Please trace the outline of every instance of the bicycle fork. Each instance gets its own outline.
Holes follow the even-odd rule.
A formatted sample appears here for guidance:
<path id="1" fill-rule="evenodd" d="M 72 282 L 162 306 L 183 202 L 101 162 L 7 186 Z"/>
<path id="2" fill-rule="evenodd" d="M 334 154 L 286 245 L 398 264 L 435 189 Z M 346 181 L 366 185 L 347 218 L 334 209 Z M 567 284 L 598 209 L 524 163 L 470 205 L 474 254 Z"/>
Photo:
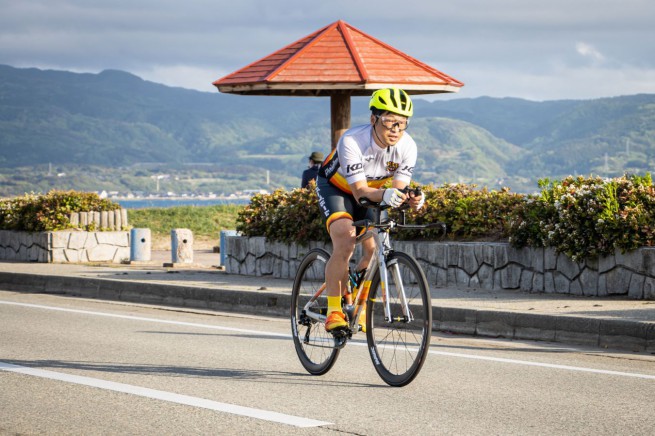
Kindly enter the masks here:
<path id="1" fill-rule="evenodd" d="M 385 321 L 390 323 L 397 322 L 409 322 L 413 321 L 413 317 L 410 311 L 398 263 L 394 260 L 388 260 L 388 255 L 391 251 L 389 246 L 388 233 L 385 233 L 383 237 L 376 235 L 378 238 L 378 268 L 380 272 L 380 284 L 384 306 L 385 317 Z M 403 316 L 399 316 L 393 317 L 391 307 L 391 297 L 388 285 L 389 279 L 388 268 L 391 270 L 400 303 Z"/>

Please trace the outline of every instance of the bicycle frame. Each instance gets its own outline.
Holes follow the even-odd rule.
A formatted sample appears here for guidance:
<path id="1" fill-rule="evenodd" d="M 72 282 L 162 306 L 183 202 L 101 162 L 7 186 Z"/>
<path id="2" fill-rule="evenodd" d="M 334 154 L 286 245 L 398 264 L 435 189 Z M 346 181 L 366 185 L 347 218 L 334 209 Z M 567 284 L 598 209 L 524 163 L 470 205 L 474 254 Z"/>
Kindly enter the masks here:
<path id="1" fill-rule="evenodd" d="M 388 254 L 392 251 L 389 232 L 395 225 L 395 221 L 390 221 L 388 226 L 377 228 L 377 232 L 374 232 L 377 250 L 377 267 L 380 272 L 380 285 L 382 292 L 382 299 L 385 310 L 385 321 L 390 322 L 402 321 L 407 322 L 413 320 L 409 308 L 403 284 L 398 267 L 395 263 L 390 265 L 387 261 Z M 399 296 L 402 305 L 403 319 L 392 319 L 391 312 L 388 283 L 388 267 L 391 267 Z"/>
<path id="2" fill-rule="evenodd" d="M 375 253 L 371 258 L 359 288 L 353 289 L 354 309 L 351 315 L 349 324 L 351 331 L 357 331 L 356 326 L 361 312 L 365 306 L 373 277 L 378 270 L 380 271 L 380 286 L 382 293 L 381 297 L 384 306 L 385 320 L 389 322 L 412 322 L 413 318 L 409 308 L 404 288 L 397 265 L 387 263 L 387 256 L 392 251 L 389 232 L 395 226 L 395 222 L 391 221 L 383 225 L 366 223 L 367 232 L 357 237 L 356 245 L 369 238 L 374 238 L 376 248 Z M 391 266 L 402 307 L 403 316 L 392 320 L 388 284 L 388 266 Z M 319 322 L 325 322 L 327 315 L 311 311 L 311 306 L 326 288 L 324 283 L 303 308 L 307 316 Z"/>

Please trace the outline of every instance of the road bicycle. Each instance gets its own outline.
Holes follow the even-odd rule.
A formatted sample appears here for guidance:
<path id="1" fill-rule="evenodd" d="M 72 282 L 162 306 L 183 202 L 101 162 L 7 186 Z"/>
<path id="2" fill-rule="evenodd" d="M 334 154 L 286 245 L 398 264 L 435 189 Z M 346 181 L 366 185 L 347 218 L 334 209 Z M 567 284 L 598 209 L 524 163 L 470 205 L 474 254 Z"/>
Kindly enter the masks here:
<path id="1" fill-rule="evenodd" d="M 367 238 L 374 238 L 376 251 L 362 277 L 350 267 L 348 273 L 348 290 L 351 294 L 353 305 L 346 304 L 347 298 L 342 296 L 343 309 L 349 323 L 348 328 L 333 334 L 325 331 L 324 325 L 327 315 L 327 299 L 325 293 L 325 266 L 331 255 L 325 250 L 320 248 L 311 249 L 302 260 L 296 274 L 292 290 L 291 313 L 292 336 L 299 359 L 306 370 L 312 375 L 323 375 L 333 367 L 341 350 L 352 336 L 365 329 L 369 353 L 378 375 L 390 386 L 405 386 L 417 376 L 425 361 L 430 342 L 432 323 L 432 309 L 429 285 L 420 264 L 409 254 L 392 250 L 390 232 L 395 229 L 422 229 L 439 226 L 445 235 L 445 224 L 437 223 L 422 225 L 405 224 L 404 211 L 401 224 L 390 218 L 381 219 L 384 210 L 389 207 L 361 198 L 360 204 L 373 210 L 375 219 L 357 221 L 352 225 L 366 229 L 357 238 L 357 245 Z M 365 327 L 359 325 L 359 317 L 365 307 L 366 315 Z M 420 196 L 420 189 L 416 188 L 415 193 Z"/>

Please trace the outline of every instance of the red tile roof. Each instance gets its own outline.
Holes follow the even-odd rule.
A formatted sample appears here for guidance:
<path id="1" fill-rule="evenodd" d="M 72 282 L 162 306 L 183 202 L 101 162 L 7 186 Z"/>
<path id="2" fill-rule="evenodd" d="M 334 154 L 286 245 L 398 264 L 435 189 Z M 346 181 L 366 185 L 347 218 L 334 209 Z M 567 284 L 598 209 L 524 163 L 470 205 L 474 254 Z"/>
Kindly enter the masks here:
<path id="1" fill-rule="evenodd" d="M 370 95 L 372 90 L 390 86 L 398 86 L 412 94 L 447 92 L 457 92 L 463 83 L 423 63 L 339 20 L 245 67 L 212 83 L 222 92 L 245 94 L 290 95 L 329 95 L 343 90 L 352 95 Z"/>

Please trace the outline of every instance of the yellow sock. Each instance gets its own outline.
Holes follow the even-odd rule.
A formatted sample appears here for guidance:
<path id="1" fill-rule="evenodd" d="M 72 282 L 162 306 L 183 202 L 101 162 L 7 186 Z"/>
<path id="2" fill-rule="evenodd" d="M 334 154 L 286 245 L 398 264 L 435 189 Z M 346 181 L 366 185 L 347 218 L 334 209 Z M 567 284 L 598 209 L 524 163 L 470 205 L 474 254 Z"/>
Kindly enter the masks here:
<path id="1" fill-rule="evenodd" d="M 327 296 L 328 306 L 328 314 L 335 311 L 338 312 L 342 312 L 341 301 L 341 296 Z"/>

